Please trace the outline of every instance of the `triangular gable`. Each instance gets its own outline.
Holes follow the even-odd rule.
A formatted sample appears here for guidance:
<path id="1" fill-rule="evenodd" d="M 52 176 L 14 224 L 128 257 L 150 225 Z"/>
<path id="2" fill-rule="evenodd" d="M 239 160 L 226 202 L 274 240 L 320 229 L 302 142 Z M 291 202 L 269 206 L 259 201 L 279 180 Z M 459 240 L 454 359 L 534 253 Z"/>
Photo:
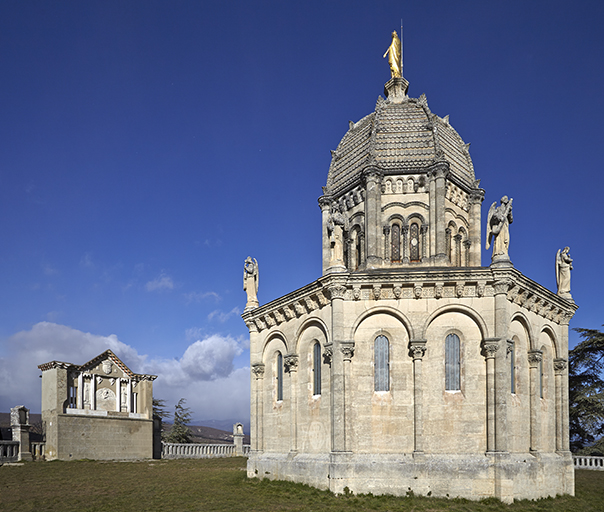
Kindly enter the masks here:
<path id="1" fill-rule="evenodd" d="M 79 371 L 84 371 L 89 370 L 95 367 L 104 360 L 108 359 L 120 369 L 121 369 L 123 373 L 133 380 L 154 380 L 158 377 L 156 375 L 138 374 L 133 372 L 109 349 L 87 362 L 81 365 L 74 365 L 74 364 L 57 361 L 53 361 L 37 366 L 40 370 L 45 371 L 54 368 L 58 368 L 69 369 Z"/>

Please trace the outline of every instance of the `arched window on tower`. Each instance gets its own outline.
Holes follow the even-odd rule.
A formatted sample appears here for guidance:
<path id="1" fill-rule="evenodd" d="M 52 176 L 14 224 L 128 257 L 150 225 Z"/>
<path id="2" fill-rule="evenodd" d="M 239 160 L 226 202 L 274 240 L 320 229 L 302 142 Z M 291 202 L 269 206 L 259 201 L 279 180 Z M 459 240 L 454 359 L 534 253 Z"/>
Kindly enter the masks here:
<path id="1" fill-rule="evenodd" d="M 456 391 L 461 389 L 460 382 L 460 338 L 455 334 L 450 334 L 446 337 L 445 344 L 445 389 L 451 391 Z"/>
<path id="2" fill-rule="evenodd" d="M 391 262 L 400 262 L 401 258 L 400 253 L 400 249 L 401 245 L 400 240 L 401 230 L 399 224 L 392 224 L 391 233 Z"/>
<path id="3" fill-rule="evenodd" d="M 420 235 L 420 231 L 418 222 L 412 222 L 409 227 L 409 256 L 411 262 L 419 262 L 421 258 Z"/>
<path id="4" fill-rule="evenodd" d="M 319 342 L 315 342 L 313 349 L 313 395 L 321 395 L 321 347 Z"/>
<path id="5" fill-rule="evenodd" d="M 374 344 L 374 391 L 389 391 L 389 341 L 387 337 L 383 335 L 380 335 L 376 337 Z"/>
<path id="6" fill-rule="evenodd" d="M 283 356 L 279 351 L 277 354 L 277 358 L 276 365 L 277 363 L 276 374 L 276 381 L 277 401 L 283 401 Z"/>

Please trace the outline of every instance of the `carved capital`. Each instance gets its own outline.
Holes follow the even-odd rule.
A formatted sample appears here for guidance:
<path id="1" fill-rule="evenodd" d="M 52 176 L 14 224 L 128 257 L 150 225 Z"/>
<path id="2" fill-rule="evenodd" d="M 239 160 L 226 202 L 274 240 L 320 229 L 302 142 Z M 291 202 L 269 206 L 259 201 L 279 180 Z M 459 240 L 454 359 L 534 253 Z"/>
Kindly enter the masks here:
<path id="1" fill-rule="evenodd" d="M 422 224 L 422 226 L 420 228 L 420 233 L 423 235 L 427 233 L 428 229 L 428 225 L 426 224 Z"/>
<path id="2" fill-rule="evenodd" d="M 554 369 L 556 374 L 560 374 L 564 372 L 565 369 L 566 371 L 567 365 L 567 361 L 564 359 L 560 358 L 556 358 L 555 360 L 554 358 Z"/>
<path id="3" fill-rule="evenodd" d="M 384 226 L 383 228 L 383 232 L 385 236 L 389 236 L 391 230 L 390 226 Z"/>
<path id="4" fill-rule="evenodd" d="M 493 286 L 495 295 L 507 293 L 509 289 L 512 284 L 512 281 L 507 279 L 502 279 L 494 282 Z"/>
<path id="5" fill-rule="evenodd" d="M 330 213 L 331 207 L 331 197 L 327 195 L 324 195 L 318 198 L 319 205 L 321 209 L 321 210 L 325 210 Z"/>
<path id="6" fill-rule="evenodd" d="M 456 242 L 459 243 L 460 243 L 462 239 L 462 235 L 460 234 L 458 234 L 453 237 Z"/>
<path id="7" fill-rule="evenodd" d="M 513 351 L 514 347 L 514 341 L 508 339 L 507 342 L 506 353 L 506 357 Z"/>
<path id="8" fill-rule="evenodd" d="M 476 189 L 470 192 L 468 200 L 471 205 L 474 204 L 480 204 L 483 202 L 484 198 L 485 191 L 482 189 Z"/>
<path id="9" fill-rule="evenodd" d="M 350 361 L 354 355 L 354 343 L 345 343 L 347 344 L 343 344 L 340 348 L 341 352 L 342 352 L 344 361 Z"/>
<path id="10" fill-rule="evenodd" d="M 298 355 L 294 354 L 289 354 L 284 357 L 284 368 L 286 373 L 289 373 L 297 371 L 298 363 Z"/>
<path id="11" fill-rule="evenodd" d="M 333 356 L 333 352 L 332 345 L 330 344 L 325 346 L 322 356 L 323 356 L 323 360 L 324 364 L 331 366 L 331 364 Z"/>
<path id="12" fill-rule="evenodd" d="M 382 171 L 375 167 L 367 167 L 363 172 L 363 176 L 366 183 L 374 182 L 376 184 L 380 184 L 382 179 L 383 175 Z"/>
<path id="13" fill-rule="evenodd" d="M 336 284 L 332 285 L 328 288 L 330 295 L 331 300 L 338 299 L 343 299 L 346 291 L 346 286 L 341 284 Z"/>
<path id="14" fill-rule="evenodd" d="M 467 249 L 471 247 L 472 243 L 471 240 L 468 239 L 464 241 L 462 245 Z"/>
<path id="15" fill-rule="evenodd" d="M 488 359 L 494 358 L 499 348 L 499 338 L 487 338 L 482 341 L 482 353 L 485 358 Z"/>
<path id="16" fill-rule="evenodd" d="M 265 365 L 262 363 L 256 363 L 252 365 L 252 371 L 256 378 L 258 379 L 263 378 L 265 371 Z"/>
<path id="17" fill-rule="evenodd" d="M 533 367 L 537 366 L 542 360 L 543 356 L 542 351 L 540 350 L 532 350 L 528 351 L 528 361 L 530 366 Z"/>
<path id="18" fill-rule="evenodd" d="M 426 350 L 426 340 L 416 340 L 409 342 L 409 355 L 415 360 L 420 360 L 424 357 Z"/>

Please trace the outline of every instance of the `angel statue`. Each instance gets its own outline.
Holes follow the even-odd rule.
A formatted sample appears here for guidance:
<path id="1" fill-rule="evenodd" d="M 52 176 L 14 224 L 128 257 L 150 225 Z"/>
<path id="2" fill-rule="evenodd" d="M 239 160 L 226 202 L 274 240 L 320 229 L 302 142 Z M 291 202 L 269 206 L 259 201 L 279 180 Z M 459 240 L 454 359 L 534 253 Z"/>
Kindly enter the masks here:
<path id="1" fill-rule="evenodd" d="M 572 260 L 569 253 L 570 249 L 568 246 L 563 249 L 557 251 L 556 260 L 556 280 L 558 289 L 557 291 L 557 295 L 563 298 L 573 300 L 570 291 L 570 286 L 571 270 L 573 269 Z"/>
<path id="2" fill-rule="evenodd" d="M 391 78 L 398 78 L 402 77 L 401 46 L 401 42 L 398 36 L 396 31 L 392 31 L 392 41 L 388 49 L 385 53 L 383 57 L 384 59 L 388 54 L 388 61 L 390 66 L 391 74 Z"/>
<path id="3" fill-rule="evenodd" d="M 257 297 L 259 278 L 259 272 L 257 260 L 249 256 L 248 256 L 244 263 L 243 286 L 244 291 L 247 293 L 247 303 L 244 312 L 255 308 L 259 306 L 259 302 Z"/>
<path id="4" fill-rule="evenodd" d="M 486 248 L 487 250 L 493 245 L 492 261 L 509 261 L 508 249 L 509 247 L 509 224 L 513 223 L 512 208 L 513 199 L 508 199 L 508 196 L 503 196 L 500 201 L 501 205 L 497 206 L 495 201 L 489 209 L 487 221 L 487 237 Z"/>

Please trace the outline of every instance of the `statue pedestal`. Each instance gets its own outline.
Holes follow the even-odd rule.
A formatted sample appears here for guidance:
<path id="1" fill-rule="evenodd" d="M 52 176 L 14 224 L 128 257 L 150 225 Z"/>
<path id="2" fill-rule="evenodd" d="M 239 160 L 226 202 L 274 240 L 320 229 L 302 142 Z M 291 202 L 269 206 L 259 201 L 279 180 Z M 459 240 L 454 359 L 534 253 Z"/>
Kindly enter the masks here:
<path id="1" fill-rule="evenodd" d="M 409 82 L 405 78 L 401 77 L 394 77 L 387 82 L 384 87 L 384 93 L 387 98 L 393 103 L 401 103 L 407 99 L 407 93 Z"/>
<path id="2" fill-rule="evenodd" d="M 257 300 L 248 300 L 245 307 L 244 312 L 250 311 L 258 307 L 259 307 L 259 301 Z"/>
<path id="3" fill-rule="evenodd" d="M 498 255 L 492 257 L 492 261 L 490 266 L 494 268 L 513 268 L 513 265 L 508 255 Z"/>

